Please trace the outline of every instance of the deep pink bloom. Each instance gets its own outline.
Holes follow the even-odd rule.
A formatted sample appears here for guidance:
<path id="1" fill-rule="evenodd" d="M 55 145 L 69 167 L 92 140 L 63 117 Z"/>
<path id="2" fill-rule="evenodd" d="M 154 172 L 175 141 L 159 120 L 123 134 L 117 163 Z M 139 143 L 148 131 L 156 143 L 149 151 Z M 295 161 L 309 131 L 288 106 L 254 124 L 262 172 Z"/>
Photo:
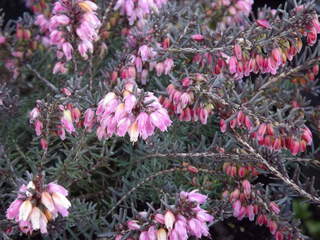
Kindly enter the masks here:
<path id="1" fill-rule="evenodd" d="M 192 39 L 196 41 L 203 41 L 204 40 L 204 36 L 200 34 L 195 34 L 191 36 Z"/>

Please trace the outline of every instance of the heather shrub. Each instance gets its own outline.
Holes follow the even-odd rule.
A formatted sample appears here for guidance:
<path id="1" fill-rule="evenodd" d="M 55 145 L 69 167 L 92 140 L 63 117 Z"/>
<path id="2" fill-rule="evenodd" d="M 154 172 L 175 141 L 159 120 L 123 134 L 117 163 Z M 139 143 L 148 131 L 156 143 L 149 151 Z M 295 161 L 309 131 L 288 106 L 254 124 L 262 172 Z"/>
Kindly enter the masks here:
<path id="1" fill-rule="evenodd" d="M 277 9 L 263 8 L 252 12 L 253 0 L 109 0 L 26 0 L 25 4 L 31 10 L 16 21 L 4 22 L 4 15 L 0 19 L 1 78 L 0 87 L 0 159 L 1 239 L 119 239 L 139 240 L 243 239 L 234 229 L 241 229 L 247 239 L 311 239 L 307 232 L 303 231 L 301 221 L 305 219 L 297 209 L 305 207 L 307 203 L 316 209 L 320 202 L 316 177 L 310 175 L 310 168 L 318 170 L 320 107 L 310 100 L 319 94 L 319 76 L 320 47 L 317 37 L 320 32 L 320 26 L 316 3 L 312 1 L 292 1 Z"/>

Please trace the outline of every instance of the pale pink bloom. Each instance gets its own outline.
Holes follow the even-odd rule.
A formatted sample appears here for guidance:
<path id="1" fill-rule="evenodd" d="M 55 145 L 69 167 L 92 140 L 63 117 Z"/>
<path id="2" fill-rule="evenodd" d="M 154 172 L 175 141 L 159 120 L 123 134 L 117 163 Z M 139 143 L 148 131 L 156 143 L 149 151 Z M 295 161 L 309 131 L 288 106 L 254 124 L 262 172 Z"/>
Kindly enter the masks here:
<path id="1" fill-rule="evenodd" d="M 164 64 L 161 62 L 160 62 L 156 64 L 155 69 L 158 77 L 159 77 L 163 74 L 164 70 Z"/>
<path id="2" fill-rule="evenodd" d="M 93 127 L 95 121 L 94 116 L 95 118 L 95 114 L 94 111 L 90 108 L 86 110 L 84 114 L 84 127 L 89 130 Z"/>
<path id="3" fill-rule="evenodd" d="M 35 129 L 37 137 L 38 135 L 39 137 L 42 133 L 43 125 L 41 121 L 40 120 L 36 120 L 34 124 Z"/>
<path id="4" fill-rule="evenodd" d="M 64 128 L 65 130 L 71 134 L 73 132 L 75 132 L 75 127 L 74 129 L 72 115 L 70 110 L 64 110 L 63 113 L 63 115 L 61 119 L 61 124 Z"/>
<path id="5" fill-rule="evenodd" d="M 68 25 L 70 22 L 70 18 L 65 15 L 55 15 L 50 18 L 49 25 L 49 29 L 51 30 L 55 30 L 58 26 L 63 25 L 61 26 L 65 25 Z M 42 18 L 40 23 L 44 24 L 44 18 L 43 20 Z"/>
<path id="6" fill-rule="evenodd" d="M 161 223 L 159 224 L 164 224 L 164 215 L 159 213 L 157 213 L 154 218 L 156 222 Z"/>
<path id="7" fill-rule="evenodd" d="M 233 208 L 233 216 L 237 218 L 240 214 L 241 207 L 241 203 L 240 200 L 238 200 L 234 202 L 232 206 Z"/>
<path id="8" fill-rule="evenodd" d="M 22 206 L 23 200 L 17 199 L 15 199 L 10 205 L 8 209 L 7 208 L 6 217 L 7 219 L 12 220 L 14 219 L 15 221 L 19 221 L 19 211 L 21 204 Z"/>
<path id="9" fill-rule="evenodd" d="M 173 59 L 169 58 L 168 58 L 163 62 L 164 68 L 164 74 L 165 74 L 167 75 L 172 69 L 174 65 L 174 63 Z"/>
<path id="10" fill-rule="evenodd" d="M 47 187 L 47 191 L 52 194 L 52 193 L 57 192 L 63 195 L 63 196 L 67 196 L 68 194 L 68 192 L 65 188 L 58 184 L 54 182 L 52 182 L 48 184 Z"/>
<path id="11" fill-rule="evenodd" d="M 47 18 L 42 14 L 38 15 L 37 16 L 35 22 L 35 24 L 39 26 L 40 27 L 40 31 L 42 32 L 46 32 L 48 30 L 49 22 Z"/>
<path id="12" fill-rule="evenodd" d="M 47 150 L 48 148 L 48 143 L 46 139 L 42 138 L 40 140 L 40 145 L 43 150 Z"/>
<path id="13" fill-rule="evenodd" d="M 151 240 L 157 240 L 157 234 L 156 236 L 157 231 L 155 226 L 150 226 L 152 227 L 149 227 L 147 234 L 148 232 L 148 239 Z"/>
<path id="14" fill-rule="evenodd" d="M 6 42 L 6 38 L 2 35 L 0 33 L 0 44 L 4 44 Z"/>
<path id="15" fill-rule="evenodd" d="M 234 49 L 234 55 L 236 56 L 237 60 L 242 60 L 242 50 L 240 45 L 239 44 L 235 44 Z"/>
<path id="16" fill-rule="evenodd" d="M 60 73 L 64 74 L 65 73 L 69 70 L 66 68 L 64 63 L 62 62 L 57 62 L 54 67 L 53 70 L 53 74 Z"/>
<path id="17" fill-rule="evenodd" d="M 175 222 L 175 217 L 173 213 L 169 210 L 165 213 L 164 218 L 164 223 L 166 227 L 169 231 L 172 230 L 173 227 Z"/>
<path id="18" fill-rule="evenodd" d="M 52 199 L 56 210 L 64 217 L 65 217 L 69 215 L 68 208 L 72 207 L 71 206 L 71 204 L 69 200 L 62 194 L 58 192 L 54 192 L 53 194 L 52 192 Z"/>
<path id="19" fill-rule="evenodd" d="M 269 206 L 272 211 L 276 214 L 279 214 L 280 213 L 280 209 L 278 205 L 274 202 L 273 201 L 269 203 Z"/>
<path id="20" fill-rule="evenodd" d="M 30 200 L 24 200 L 19 209 L 19 215 L 18 219 L 23 221 L 27 221 L 32 210 L 32 202 L 31 204 Z"/>
<path id="21" fill-rule="evenodd" d="M 26 234 L 31 234 L 33 230 L 32 227 L 32 225 L 30 221 L 26 221 L 20 220 L 19 223 L 19 227 L 22 232 Z"/>
<path id="22" fill-rule="evenodd" d="M 56 45 L 58 45 L 64 42 L 63 33 L 63 32 L 57 30 L 53 30 L 50 34 L 50 40 L 51 44 Z"/>
<path id="23" fill-rule="evenodd" d="M 33 111 L 30 111 L 29 115 L 29 119 L 30 123 L 34 121 L 40 116 L 40 112 L 38 108 L 36 107 L 31 110 Z"/>
<path id="24" fill-rule="evenodd" d="M 253 221 L 255 217 L 254 210 L 253 206 L 251 205 L 250 205 L 246 207 L 246 214 L 251 222 L 252 221 Z"/>
<path id="25" fill-rule="evenodd" d="M 192 218 L 188 221 L 187 226 L 189 231 L 191 235 L 195 236 L 197 238 L 201 238 L 202 234 L 201 226 L 202 224 L 200 221 L 194 218 Z"/>
<path id="26" fill-rule="evenodd" d="M 131 122 L 129 118 L 122 118 L 119 122 L 117 126 L 117 135 L 121 137 L 125 136 L 125 135 L 127 132 L 131 124 Z"/>
<path id="27" fill-rule="evenodd" d="M 204 210 L 201 209 L 201 210 L 197 212 L 196 217 L 199 220 L 204 223 L 205 222 L 212 222 L 214 220 L 213 216 L 209 214 Z"/>
<path id="28" fill-rule="evenodd" d="M 62 49 L 67 60 L 68 61 L 72 59 L 72 55 L 73 49 L 72 45 L 68 42 L 66 42 L 62 44 Z"/>
<path id="29" fill-rule="evenodd" d="M 89 58 L 88 57 L 88 53 L 93 53 L 93 46 L 92 42 L 91 42 L 87 40 L 83 40 L 78 46 L 78 50 L 81 56 L 85 59 Z"/>
<path id="30" fill-rule="evenodd" d="M 133 220 L 131 220 L 127 222 L 128 228 L 131 230 L 139 230 L 140 228 L 140 226 L 137 221 Z"/>
<path id="31" fill-rule="evenodd" d="M 251 192 L 251 185 L 249 181 L 245 179 L 245 180 L 242 181 L 242 185 L 244 189 L 244 193 L 247 195 L 249 195 Z"/>
<path id="32" fill-rule="evenodd" d="M 190 192 L 181 192 L 180 195 L 181 198 L 186 198 L 191 202 L 197 202 L 195 203 L 201 204 L 205 203 L 208 197 L 205 195 L 198 193 L 198 190 L 196 189 Z"/>
<path id="33" fill-rule="evenodd" d="M 57 133 L 61 140 L 65 140 L 66 136 L 65 129 L 60 125 L 58 125 L 57 128 Z"/>
<path id="34" fill-rule="evenodd" d="M 235 56 L 232 56 L 229 60 L 229 70 L 231 74 L 233 74 L 237 72 L 237 60 Z"/>
<path id="35" fill-rule="evenodd" d="M 138 51 L 141 57 L 141 59 L 143 62 L 147 61 L 150 57 L 151 56 L 151 52 L 150 48 L 146 45 L 144 45 L 140 47 Z"/>
<path id="36" fill-rule="evenodd" d="M 61 1 L 57 1 L 54 3 L 54 7 L 52 11 L 54 13 L 52 14 L 62 13 L 67 11 L 67 8 L 64 7 L 60 2 Z"/>

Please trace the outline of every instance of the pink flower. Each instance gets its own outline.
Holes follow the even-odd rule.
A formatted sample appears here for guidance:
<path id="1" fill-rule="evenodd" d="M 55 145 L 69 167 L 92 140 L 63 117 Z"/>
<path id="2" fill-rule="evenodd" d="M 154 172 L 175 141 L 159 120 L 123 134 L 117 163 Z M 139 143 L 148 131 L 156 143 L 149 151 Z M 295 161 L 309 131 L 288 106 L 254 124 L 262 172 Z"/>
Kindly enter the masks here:
<path id="1" fill-rule="evenodd" d="M 164 224 L 164 215 L 159 213 L 157 213 L 154 218 L 156 222 L 161 223 L 159 224 Z"/>
<path id="2" fill-rule="evenodd" d="M 63 74 L 67 72 L 68 70 L 65 66 L 63 62 L 57 62 L 54 67 L 53 70 L 53 74 L 59 73 L 59 72 Z"/>
<path id="3" fill-rule="evenodd" d="M 164 218 L 164 223 L 166 227 L 169 231 L 172 230 L 173 227 L 175 222 L 175 217 L 173 213 L 169 210 L 165 213 Z"/>
<path id="4" fill-rule="evenodd" d="M 61 124 L 65 130 L 71 134 L 73 132 L 75 132 L 75 127 L 74 129 L 72 115 L 70 110 L 64 110 L 63 113 L 63 115 L 61 119 Z"/>
<path id="5" fill-rule="evenodd" d="M 138 221 L 132 220 L 131 220 L 127 222 L 128 228 L 131 230 L 139 230 L 140 229 L 140 225 L 136 222 Z"/>
<path id="6" fill-rule="evenodd" d="M 39 137 L 42 133 L 43 125 L 41 121 L 40 120 L 36 120 L 34 124 L 35 129 L 37 137 L 38 135 Z"/>
<path id="7" fill-rule="evenodd" d="M 271 29 L 272 27 L 269 22 L 270 21 L 268 21 L 265 19 L 258 19 L 260 20 L 256 20 L 256 23 L 260 26 L 264 28 Z"/>
<path id="8" fill-rule="evenodd" d="M 11 220 L 16 219 L 14 220 L 19 221 L 19 211 L 21 204 L 22 206 L 23 201 L 19 199 L 15 199 L 10 205 L 8 209 L 7 208 L 6 217 L 7 219 Z"/>
<path id="9" fill-rule="evenodd" d="M 170 72 L 174 65 L 174 61 L 170 58 L 168 58 L 163 62 L 164 66 L 164 74 L 166 75 Z"/>
<path id="10" fill-rule="evenodd" d="M 197 204 L 202 204 L 206 202 L 207 198 L 207 196 L 199 193 L 198 192 L 197 188 L 196 190 L 194 190 L 188 193 L 189 192 L 182 192 L 180 193 L 180 197 L 185 198 L 187 198 L 189 201 L 199 203 Z"/>
<path id="11" fill-rule="evenodd" d="M 68 61 L 72 59 L 72 55 L 73 49 L 72 45 L 68 42 L 66 42 L 62 44 L 62 48 L 65 56 L 67 60 Z"/>
<path id="12" fill-rule="evenodd" d="M 269 206 L 271 209 L 275 214 L 279 214 L 280 213 L 280 209 L 278 205 L 274 202 L 270 202 L 269 205 Z"/>
<path id="13" fill-rule="evenodd" d="M 245 179 L 245 180 L 242 181 L 242 185 L 244 189 L 244 193 L 247 195 L 249 195 L 251 192 L 251 185 L 249 181 Z"/>
<path id="14" fill-rule="evenodd" d="M 6 42 L 6 38 L 2 35 L 0 33 L 0 45 L 5 43 Z"/>
<path id="15" fill-rule="evenodd" d="M 27 234 L 31 234 L 35 230 L 40 230 L 41 233 L 47 233 L 47 223 L 57 217 L 57 211 L 63 216 L 67 216 L 68 212 L 67 210 L 71 205 L 68 199 L 66 199 L 67 192 L 64 188 L 59 185 L 52 183 L 48 185 L 39 186 L 32 181 L 30 181 L 27 186 L 21 186 L 19 191 L 24 193 L 24 195 L 19 193 L 17 199 L 11 203 L 7 211 L 6 217 L 11 220 L 15 219 L 14 220 L 19 223 L 20 230 Z M 39 195 L 41 198 L 41 202 L 39 202 Z M 63 194 L 58 192 L 61 190 Z"/>
<path id="16" fill-rule="evenodd" d="M 204 40 L 204 36 L 200 34 L 195 34 L 191 36 L 192 40 L 199 41 L 203 41 Z"/>

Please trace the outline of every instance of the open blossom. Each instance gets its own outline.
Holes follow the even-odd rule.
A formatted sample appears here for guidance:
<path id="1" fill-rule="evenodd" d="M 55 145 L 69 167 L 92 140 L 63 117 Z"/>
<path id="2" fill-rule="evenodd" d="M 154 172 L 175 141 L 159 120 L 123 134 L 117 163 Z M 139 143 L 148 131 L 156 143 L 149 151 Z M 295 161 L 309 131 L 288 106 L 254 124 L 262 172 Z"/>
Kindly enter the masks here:
<path id="1" fill-rule="evenodd" d="M 160 8 L 165 4 L 167 3 L 167 0 L 147 0 L 149 1 L 141 0 L 118 0 L 114 8 L 115 10 L 120 9 L 120 13 L 127 16 L 130 24 L 131 26 L 136 20 L 140 20 L 140 22 L 148 15 L 149 15 L 153 12 L 154 12 L 158 13 Z"/>
<path id="2" fill-rule="evenodd" d="M 38 182 L 37 185 L 34 181 L 42 181 L 37 178 L 33 181 L 30 181 L 27 185 L 22 185 L 19 190 L 17 198 L 12 202 L 7 210 L 6 215 L 7 219 L 13 220 L 19 224 L 20 230 L 26 234 L 30 234 L 34 231 L 40 230 L 42 234 L 47 234 L 47 223 L 55 219 L 59 214 L 65 217 L 69 214 L 68 210 L 71 206 L 71 204 L 67 198 L 68 192 L 64 187 L 53 182 L 46 185 L 41 182 L 39 184 L 43 185 L 38 189 Z"/>
<path id="3" fill-rule="evenodd" d="M 94 2 L 78 0 L 73 2 L 59 0 L 54 3 L 53 14 L 50 19 L 47 19 L 42 15 L 37 16 L 36 24 L 39 25 L 42 32 L 46 32 L 49 37 L 50 45 L 57 47 L 57 58 L 61 60 L 54 67 L 53 73 L 66 73 L 67 71 L 65 66 L 65 62 L 70 61 L 73 57 L 75 49 L 77 49 L 81 56 L 85 59 L 87 59 L 89 53 L 93 53 L 93 43 L 99 39 L 98 33 L 101 23 L 96 14 L 96 11 L 98 7 Z M 75 19 L 73 23 L 76 27 L 75 34 L 76 32 L 76 42 L 77 46 L 72 45 L 69 41 L 71 35 L 74 34 L 70 26 L 71 19 Z"/>
<path id="4" fill-rule="evenodd" d="M 157 127 L 162 131 L 166 131 L 171 124 L 171 121 L 166 110 L 161 105 L 156 97 L 150 92 L 146 92 L 140 102 L 138 101 L 138 97 L 134 95 L 132 91 L 133 87 L 133 83 L 127 83 L 121 96 L 118 96 L 112 92 L 108 93 L 99 103 L 96 111 L 97 119 L 99 126 L 97 130 L 97 135 L 99 139 L 102 139 L 110 137 L 114 134 L 120 136 L 124 136 L 128 133 L 132 142 L 137 141 L 139 136 L 145 139 L 152 135 Z M 137 94 L 141 93 L 141 90 L 137 89 Z"/>
<path id="5" fill-rule="evenodd" d="M 186 240 L 193 236 L 197 239 L 204 237 L 210 237 L 208 225 L 207 224 L 213 222 L 214 217 L 205 210 L 201 208 L 200 204 L 204 204 L 207 198 L 206 196 L 201 194 L 196 190 L 189 192 L 181 192 L 179 200 L 176 205 L 169 209 L 165 210 L 157 210 L 157 214 L 149 217 L 154 220 L 146 225 L 142 220 L 129 220 L 126 224 L 127 229 L 138 233 L 139 239 L 150 240 L 158 239 L 159 240 L 173 240 L 177 239 Z M 119 233 L 115 239 L 120 239 L 123 233 Z M 149 218 L 145 215 L 145 219 Z"/>

